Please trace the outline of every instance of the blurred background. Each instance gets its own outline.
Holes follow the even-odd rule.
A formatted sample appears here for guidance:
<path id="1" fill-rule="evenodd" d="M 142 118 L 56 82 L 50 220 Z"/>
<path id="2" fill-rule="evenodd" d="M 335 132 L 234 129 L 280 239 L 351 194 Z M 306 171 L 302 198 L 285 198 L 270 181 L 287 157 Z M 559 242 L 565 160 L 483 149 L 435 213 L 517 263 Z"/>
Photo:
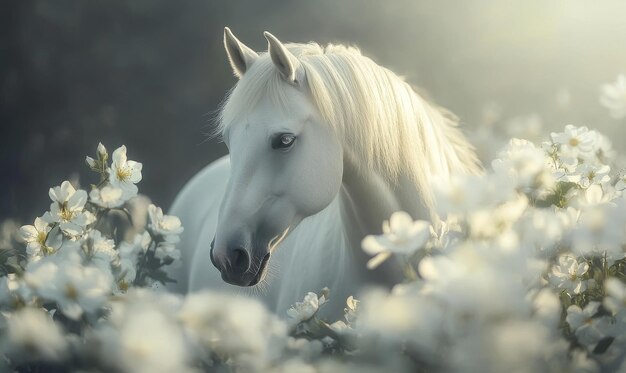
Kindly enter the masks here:
<path id="1" fill-rule="evenodd" d="M 234 81 L 222 47 L 223 27 L 227 25 L 249 46 L 262 52 L 267 47 L 261 31 L 269 30 L 283 41 L 341 42 L 359 46 L 364 53 L 426 91 L 433 100 L 457 113 L 484 158 L 492 157 L 496 140 L 518 135 L 534 140 L 569 123 L 596 128 L 610 136 L 616 149 L 625 152 L 626 120 L 613 118 L 599 103 L 600 87 L 626 71 L 626 1 L 591 2 L 584 0 L 552 1 L 539 0 L 507 1 L 352 0 L 192 1 L 138 0 L 130 1 L 4 0 L 0 6 L 0 219 L 11 217 L 29 223 L 49 207 L 48 188 L 68 179 L 79 181 L 83 188 L 97 181 L 84 164 L 85 155 L 93 155 L 99 140 L 111 150 L 124 143 L 129 147 L 129 158 L 145 164 L 139 189 L 166 210 L 184 183 L 205 165 L 226 152 L 223 145 L 205 138 L 214 111 Z"/>

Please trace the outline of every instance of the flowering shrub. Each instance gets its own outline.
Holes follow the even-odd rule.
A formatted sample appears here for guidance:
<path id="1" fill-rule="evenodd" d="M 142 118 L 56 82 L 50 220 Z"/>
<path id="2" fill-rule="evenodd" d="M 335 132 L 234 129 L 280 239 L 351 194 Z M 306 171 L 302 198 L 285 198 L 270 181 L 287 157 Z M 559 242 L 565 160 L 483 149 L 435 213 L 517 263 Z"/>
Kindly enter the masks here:
<path id="1" fill-rule="evenodd" d="M 373 292 L 364 296 L 362 313 L 355 329 L 361 333 L 375 335 L 398 347 L 395 351 L 403 351 L 404 359 L 421 367 L 457 371 L 568 371 L 625 370 L 626 290 L 626 206 L 624 175 L 612 175 L 610 165 L 613 155 L 609 141 L 595 130 L 567 125 L 563 132 L 552 133 L 550 141 L 537 145 L 525 140 L 512 139 L 492 163 L 492 171 L 483 176 L 459 177 L 438 186 L 438 209 L 445 220 L 435 228 L 431 226 L 429 239 L 425 242 L 418 229 L 428 223 L 411 221 L 402 213 L 394 213 L 386 227 L 403 222 L 401 227 L 385 230 L 383 236 L 365 238 L 363 244 L 365 251 L 393 254 L 402 256 L 418 277 L 407 276 L 407 282 L 396 286 L 391 293 Z M 417 250 L 397 250 L 417 245 Z"/>
<path id="2" fill-rule="evenodd" d="M 45 369 L 138 372 L 255 371 L 378 371 L 385 368 L 394 371 L 573 371 L 626 370 L 626 175 L 613 171 L 615 155 L 606 136 L 585 127 L 568 126 L 541 144 L 513 138 L 500 152 L 485 175 L 457 177 L 438 183 L 436 200 L 441 222 L 414 221 L 407 213 L 397 212 L 384 222 L 382 235 L 365 237 L 362 250 L 373 256 L 367 266 L 373 268 L 395 255 L 405 264 L 405 281 L 390 289 L 372 289 L 347 300 L 342 320 L 323 320 L 317 311 L 333 300 L 331 288 L 308 293 L 279 319 L 255 300 L 208 292 L 179 296 L 153 289 L 170 281 L 164 269 L 181 258 L 175 246 L 183 229 L 181 222 L 137 195 L 143 165 L 127 159 L 125 146 L 114 150 L 110 162 L 107 150 L 100 144 L 95 158 L 87 157 L 87 164 L 100 178 L 88 193 L 67 182 L 50 189 L 51 209 L 18 231 L 14 223 L 5 222 L 0 229 L 0 338 L 1 370 L 31 372 Z"/>
<path id="3" fill-rule="evenodd" d="M 48 191 L 51 201 L 50 209 L 30 225 L 21 226 L 16 238 L 24 244 L 23 250 L 14 242 L 3 249 L 3 276 L 0 280 L 0 306 L 3 310 L 1 325 L 6 332 L 0 342 L 5 348 L 3 363 L 17 369 L 35 369 L 38 365 L 61 364 L 79 365 L 83 342 L 99 337 L 89 335 L 110 311 L 110 302 L 133 286 L 148 286 L 169 281 L 162 268 L 172 263 L 178 256 L 173 246 L 182 230 L 180 222 L 176 217 L 164 217 L 159 208 L 151 205 L 147 208 L 150 212 L 147 230 L 140 223 L 145 202 L 137 196 L 137 184 L 141 179 L 142 163 L 127 160 L 126 147 L 122 146 L 113 152 L 111 164 L 106 148 L 100 143 L 96 159 L 87 156 L 86 161 L 90 168 L 99 174 L 99 183 L 92 186 L 89 194 L 84 190 L 76 189 L 68 180 Z"/>

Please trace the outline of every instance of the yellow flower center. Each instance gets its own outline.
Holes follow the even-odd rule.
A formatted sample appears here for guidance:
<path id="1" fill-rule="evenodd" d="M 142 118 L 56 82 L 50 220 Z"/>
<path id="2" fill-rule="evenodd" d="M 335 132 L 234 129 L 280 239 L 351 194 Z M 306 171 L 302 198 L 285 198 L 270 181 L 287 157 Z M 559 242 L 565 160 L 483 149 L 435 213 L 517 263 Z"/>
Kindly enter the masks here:
<path id="1" fill-rule="evenodd" d="M 63 203 L 60 209 L 60 217 L 65 221 L 71 221 L 74 216 L 74 212 L 73 212 L 70 210 L 68 208 L 66 203 Z"/>
<path id="2" fill-rule="evenodd" d="M 42 231 L 43 232 L 38 232 L 37 238 L 37 242 L 40 244 L 45 246 L 45 242 L 47 237 L 47 234 L 46 233 Z"/>
<path id="3" fill-rule="evenodd" d="M 118 285 L 119 289 L 124 292 L 125 292 L 129 289 L 130 285 L 130 284 L 123 280 L 118 283 Z"/>
<path id="4" fill-rule="evenodd" d="M 77 300 L 79 296 L 79 294 L 76 288 L 71 284 L 67 284 L 65 294 L 68 299 L 73 300 Z"/>
<path id="5" fill-rule="evenodd" d="M 130 178 L 131 174 L 131 170 L 127 167 L 118 167 L 116 170 L 116 174 L 118 179 L 121 181 L 126 181 Z"/>
<path id="6" fill-rule="evenodd" d="M 574 137 L 569 140 L 569 144 L 573 147 L 574 147 L 580 144 L 580 141 L 576 138 Z"/>
<path id="7" fill-rule="evenodd" d="M 497 220 L 495 224 L 496 230 L 499 232 L 503 232 L 507 226 L 506 222 L 503 220 Z"/>

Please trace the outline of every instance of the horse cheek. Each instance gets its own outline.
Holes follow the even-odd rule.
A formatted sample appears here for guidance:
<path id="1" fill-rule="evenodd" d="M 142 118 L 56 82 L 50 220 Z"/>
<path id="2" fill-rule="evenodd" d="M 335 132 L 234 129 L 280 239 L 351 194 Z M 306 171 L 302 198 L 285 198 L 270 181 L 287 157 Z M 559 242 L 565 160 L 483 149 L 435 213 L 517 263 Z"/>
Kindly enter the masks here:
<path id="1" fill-rule="evenodd" d="M 338 193 L 341 186 L 343 167 L 341 160 L 334 158 L 327 158 L 319 155 L 328 155 L 328 153 L 320 152 L 318 156 L 314 156 L 307 161 L 307 166 L 299 170 L 299 176 L 294 179 L 298 184 L 295 188 L 298 194 L 296 203 L 299 207 L 298 210 L 305 216 L 309 216 L 317 213 L 326 208 L 334 199 Z"/>

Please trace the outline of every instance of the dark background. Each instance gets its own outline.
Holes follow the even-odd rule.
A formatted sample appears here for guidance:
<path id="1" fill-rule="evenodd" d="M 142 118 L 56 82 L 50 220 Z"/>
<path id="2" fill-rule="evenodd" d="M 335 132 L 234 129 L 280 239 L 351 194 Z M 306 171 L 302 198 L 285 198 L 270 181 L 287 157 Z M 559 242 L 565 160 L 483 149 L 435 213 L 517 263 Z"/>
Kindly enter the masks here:
<path id="1" fill-rule="evenodd" d="M 611 136 L 615 147 L 623 151 L 626 122 L 612 120 L 598 102 L 599 87 L 626 70 L 626 3 L 618 1 L 436 1 L 320 0 L 284 1 L 156 1 L 4 0 L 0 9 L 0 219 L 11 217 L 27 223 L 48 208 L 47 189 L 67 179 L 78 179 L 84 188 L 96 180 L 84 167 L 84 155 L 93 155 L 100 140 L 111 150 L 126 143 L 130 158 L 145 164 L 139 190 L 167 209 L 180 188 L 199 169 L 226 151 L 223 145 L 206 139 L 212 114 L 234 81 L 222 48 L 223 27 L 227 25 L 251 48 L 264 51 L 267 46 L 261 32 L 267 29 L 284 41 L 344 42 L 359 46 L 367 55 L 425 89 L 439 103 L 458 113 L 469 132 L 486 121 L 495 122 L 494 131 L 506 134 L 510 119 L 523 118 L 534 113 L 542 122 L 544 131 L 561 128 L 568 123 L 598 128 Z M 570 97 L 566 104 L 556 99 L 560 91 Z M 494 104 L 499 118 L 493 119 Z"/>

